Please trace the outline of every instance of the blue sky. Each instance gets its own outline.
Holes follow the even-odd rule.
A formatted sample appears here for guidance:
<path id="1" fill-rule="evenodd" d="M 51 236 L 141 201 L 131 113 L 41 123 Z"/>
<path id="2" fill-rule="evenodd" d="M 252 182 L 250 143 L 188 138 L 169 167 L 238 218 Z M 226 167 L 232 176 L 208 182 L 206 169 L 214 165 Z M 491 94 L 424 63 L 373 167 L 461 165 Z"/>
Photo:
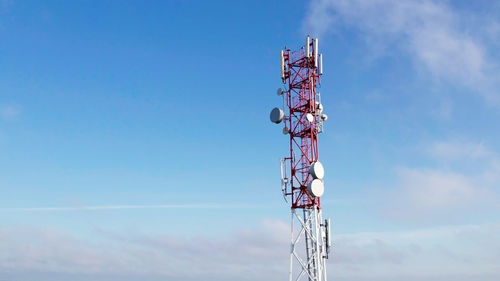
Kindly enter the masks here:
<path id="1" fill-rule="evenodd" d="M 269 110 L 281 103 L 274 91 L 280 86 L 278 52 L 284 45 L 299 49 L 307 34 L 319 37 L 324 63 L 321 91 L 328 120 L 320 142 L 320 158 L 326 169 L 326 191 L 323 198 L 324 216 L 334 219 L 335 254 L 328 264 L 329 276 L 337 280 L 459 280 L 499 280 L 500 270 L 497 264 L 500 251 L 500 123 L 500 59 L 496 53 L 500 40 L 500 5 L 487 1 L 366 1 L 148 1 L 0 1 L 0 221 L 0 280 L 285 280 L 287 273 L 289 208 L 280 195 L 279 160 L 289 148 L 280 127 L 268 122 Z"/>

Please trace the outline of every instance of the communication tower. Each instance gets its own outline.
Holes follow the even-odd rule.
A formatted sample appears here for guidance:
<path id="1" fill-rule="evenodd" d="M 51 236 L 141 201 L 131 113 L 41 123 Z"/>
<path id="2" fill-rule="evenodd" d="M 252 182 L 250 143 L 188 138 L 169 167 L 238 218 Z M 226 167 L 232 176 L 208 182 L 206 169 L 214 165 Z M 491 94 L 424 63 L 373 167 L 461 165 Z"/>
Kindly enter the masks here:
<path id="1" fill-rule="evenodd" d="M 283 108 L 276 107 L 271 111 L 270 118 L 273 123 L 284 123 L 283 134 L 289 135 L 289 155 L 280 160 L 281 164 L 281 181 L 283 196 L 291 202 L 291 246 L 289 280 L 327 281 L 326 264 L 331 244 L 329 219 L 323 221 L 322 217 L 321 198 L 324 192 L 324 168 L 319 161 L 318 134 L 323 133 L 323 123 L 329 118 L 323 112 L 320 93 L 316 90 L 320 83 L 320 78 L 323 72 L 322 57 L 318 50 L 318 39 L 313 39 L 307 36 L 305 46 L 297 51 L 292 51 L 286 47 L 280 52 L 281 60 L 281 77 L 284 87 L 277 90 L 277 94 L 283 98 Z"/>

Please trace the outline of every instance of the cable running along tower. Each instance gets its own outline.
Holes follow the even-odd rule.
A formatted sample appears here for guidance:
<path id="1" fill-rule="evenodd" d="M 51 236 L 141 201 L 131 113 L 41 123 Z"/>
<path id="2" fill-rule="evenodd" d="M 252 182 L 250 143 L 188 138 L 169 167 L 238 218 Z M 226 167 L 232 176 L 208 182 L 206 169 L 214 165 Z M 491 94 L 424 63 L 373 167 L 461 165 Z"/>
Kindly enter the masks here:
<path id="1" fill-rule="evenodd" d="M 318 39 L 312 39 L 307 35 L 305 46 L 295 52 L 285 47 L 281 52 L 281 78 L 285 88 L 278 88 L 277 94 L 283 98 L 283 108 L 273 108 L 270 115 L 271 121 L 277 124 L 284 123 L 283 134 L 289 135 L 289 155 L 281 159 L 281 182 L 283 195 L 286 201 L 291 203 L 291 244 L 289 280 L 327 281 L 326 262 L 331 245 L 330 232 L 330 219 L 323 221 L 320 197 L 324 194 L 324 170 L 322 165 L 319 161 L 318 134 L 323 133 L 323 124 L 327 119 L 327 115 L 323 113 L 323 107 L 320 94 L 317 90 L 322 72 L 322 56 L 318 51 Z"/>

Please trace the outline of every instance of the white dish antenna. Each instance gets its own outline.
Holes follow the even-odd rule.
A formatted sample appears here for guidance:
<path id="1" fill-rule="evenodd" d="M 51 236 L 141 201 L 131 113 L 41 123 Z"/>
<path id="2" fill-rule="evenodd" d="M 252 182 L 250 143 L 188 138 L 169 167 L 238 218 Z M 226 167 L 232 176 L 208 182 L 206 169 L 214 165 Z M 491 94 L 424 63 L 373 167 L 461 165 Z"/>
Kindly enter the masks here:
<path id="1" fill-rule="evenodd" d="M 323 110 L 323 106 L 320 102 L 316 102 L 316 109 L 319 114 L 321 114 Z"/>
<path id="2" fill-rule="evenodd" d="M 310 122 L 312 123 L 314 121 L 314 117 L 311 113 L 307 113 L 306 115 L 306 119 Z"/>
<path id="3" fill-rule="evenodd" d="M 325 114 L 321 114 L 320 117 L 323 121 L 326 121 L 328 118 L 329 117 Z"/>
<path id="4" fill-rule="evenodd" d="M 284 116 L 284 111 L 281 109 L 276 107 L 276 108 L 273 109 L 270 114 L 270 118 L 271 122 L 278 124 L 279 123 L 283 120 Z"/>
<path id="5" fill-rule="evenodd" d="M 313 163 L 312 163 L 310 167 L 309 172 L 314 179 L 318 179 L 322 180 L 324 177 L 324 168 L 322 164 L 318 161 Z"/>
<path id="6" fill-rule="evenodd" d="M 311 196 L 316 197 L 321 197 L 324 193 L 324 185 L 322 180 L 318 179 L 315 179 L 309 183 L 308 186 L 308 191 Z"/>

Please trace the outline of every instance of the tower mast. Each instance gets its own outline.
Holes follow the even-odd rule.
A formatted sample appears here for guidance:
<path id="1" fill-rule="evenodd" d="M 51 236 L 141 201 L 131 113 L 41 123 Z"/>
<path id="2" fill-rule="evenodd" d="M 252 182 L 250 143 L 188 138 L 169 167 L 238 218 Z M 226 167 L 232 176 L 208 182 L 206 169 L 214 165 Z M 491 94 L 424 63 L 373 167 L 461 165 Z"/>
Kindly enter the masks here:
<path id="1" fill-rule="evenodd" d="M 283 196 L 291 202 L 291 246 L 289 280 L 327 281 L 325 262 L 328 257 L 330 245 L 330 219 L 323 221 L 320 197 L 324 194 L 324 169 L 319 160 L 318 134 L 323 133 L 323 122 L 327 120 L 327 115 L 323 113 L 323 107 L 320 94 L 317 90 L 323 70 L 322 65 L 322 56 L 318 51 L 318 39 L 312 39 L 307 35 L 305 46 L 295 52 L 285 47 L 280 53 L 281 59 L 281 78 L 285 87 L 278 89 L 277 94 L 283 97 L 283 108 L 274 108 L 271 112 L 270 118 L 273 123 L 284 123 L 283 133 L 289 135 L 290 154 L 281 160 L 281 177 Z"/>

